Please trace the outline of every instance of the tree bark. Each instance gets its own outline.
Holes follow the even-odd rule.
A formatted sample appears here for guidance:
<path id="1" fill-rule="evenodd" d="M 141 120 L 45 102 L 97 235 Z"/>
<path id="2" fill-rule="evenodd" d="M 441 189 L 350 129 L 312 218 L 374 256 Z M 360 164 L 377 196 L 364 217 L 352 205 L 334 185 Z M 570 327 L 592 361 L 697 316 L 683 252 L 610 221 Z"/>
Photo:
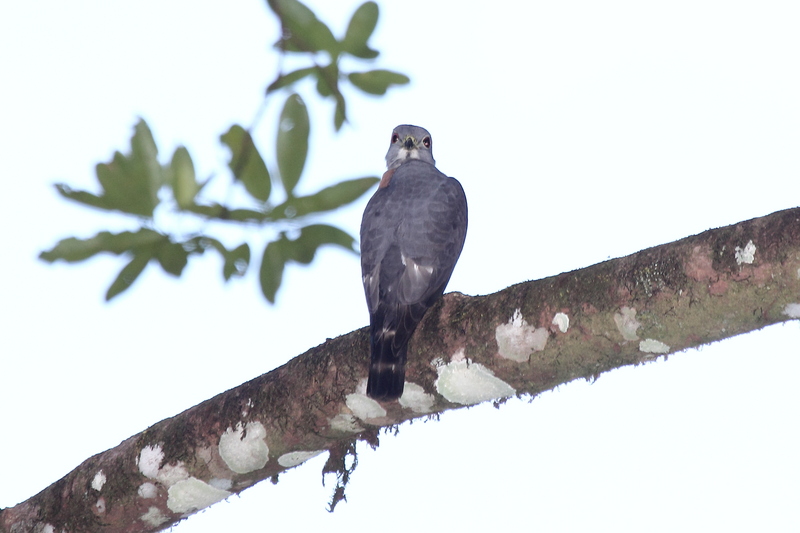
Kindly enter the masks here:
<path id="1" fill-rule="evenodd" d="M 17 506 L 0 511 L 0 531 L 9 533 L 62 531 L 137 532 L 161 530 L 200 509 L 297 465 L 315 452 L 330 451 L 331 459 L 326 467 L 347 476 L 344 466 L 331 466 L 358 438 L 375 442 L 380 428 L 486 400 L 500 401 L 509 395 L 536 394 L 580 377 L 590 379 L 610 369 L 642 362 L 800 317 L 800 207 L 714 230 L 572 272 L 516 285 L 491 295 L 471 297 L 451 292 L 429 311 L 410 344 L 405 396 L 399 401 L 380 404 L 364 396 L 368 359 L 367 327 L 325 342 L 278 368 L 159 423 L 110 450 L 91 457 L 59 481 Z"/>

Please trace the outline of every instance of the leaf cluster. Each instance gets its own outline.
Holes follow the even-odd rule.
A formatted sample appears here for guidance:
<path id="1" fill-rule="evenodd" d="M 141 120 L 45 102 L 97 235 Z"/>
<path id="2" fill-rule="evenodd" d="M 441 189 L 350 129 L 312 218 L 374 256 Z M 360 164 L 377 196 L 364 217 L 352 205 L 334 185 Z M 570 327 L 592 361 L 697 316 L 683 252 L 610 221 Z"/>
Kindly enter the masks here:
<path id="1" fill-rule="evenodd" d="M 211 249 L 223 258 L 223 280 L 244 276 L 251 266 L 252 246 L 247 241 L 229 247 L 211 233 L 215 222 L 246 226 L 267 226 L 275 236 L 263 249 L 258 276 L 263 294 L 273 304 L 287 263 L 310 264 L 320 246 L 334 245 L 356 253 L 355 239 L 342 229 L 310 219 L 356 201 L 379 180 L 376 176 L 343 180 L 309 195 L 295 195 L 308 159 L 311 118 L 303 98 L 288 88 L 308 76 L 316 77 L 318 94 L 336 99 L 334 125 L 338 131 L 346 120 L 345 99 L 338 84 L 343 77 L 368 94 L 384 94 L 391 85 L 409 83 L 407 76 L 382 69 L 342 74 L 337 65 L 343 55 L 371 61 L 379 54 L 367 45 L 378 21 L 378 5 L 366 1 L 352 15 L 345 36 L 338 40 L 308 7 L 296 0 L 268 0 L 268 5 L 280 21 L 282 32 L 276 46 L 280 54 L 299 54 L 309 58 L 314 65 L 280 75 L 266 88 L 266 99 L 276 99 L 282 90 L 287 89 L 274 139 L 274 161 L 267 163 L 250 129 L 234 123 L 219 139 L 229 153 L 229 186 L 243 191 L 246 201 L 238 203 L 210 198 L 204 192 L 212 178 L 198 179 L 190 152 L 186 147 L 178 147 L 167 162 L 162 163 L 151 130 L 143 119 L 135 125 L 128 153 L 116 152 L 110 161 L 95 166 L 100 193 L 77 190 L 63 183 L 54 185 L 61 196 L 82 205 L 134 217 L 140 228 L 121 232 L 102 231 L 89 238 L 67 237 L 39 256 L 44 261 L 80 262 L 102 253 L 127 257 L 127 261 L 105 294 L 108 301 L 129 288 L 150 263 L 157 263 L 169 275 L 181 276 L 190 258 Z M 175 228 L 188 217 L 203 224 L 203 229 L 187 236 L 172 228 L 157 224 L 157 212 L 170 209 Z M 321 52 L 327 52 L 330 62 L 321 66 L 317 60 Z"/>
<path id="2" fill-rule="evenodd" d="M 365 2 L 354 13 L 350 20 L 344 38 L 337 39 L 329 27 L 319 20 L 309 8 L 296 0 L 267 0 L 270 7 L 280 20 L 282 29 L 282 36 L 274 45 L 279 51 L 306 54 L 312 58 L 327 54 L 328 61 L 322 65 L 315 61 L 311 66 L 300 68 L 281 75 L 267 87 L 267 95 L 307 77 L 316 78 L 316 90 L 320 96 L 335 99 L 334 124 L 337 132 L 347 119 L 345 98 L 340 87 L 340 81 L 346 79 L 355 87 L 370 95 L 384 95 L 392 85 L 401 85 L 409 83 L 409 78 L 403 74 L 383 69 L 377 69 L 345 73 L 340 70 L 340 58 L 347 56 L 358 59 L 369 60 L 376 58 L 380 54 L 367 44 L 375 29 L 379 14 L 378 6 L 373 2 Z"/>

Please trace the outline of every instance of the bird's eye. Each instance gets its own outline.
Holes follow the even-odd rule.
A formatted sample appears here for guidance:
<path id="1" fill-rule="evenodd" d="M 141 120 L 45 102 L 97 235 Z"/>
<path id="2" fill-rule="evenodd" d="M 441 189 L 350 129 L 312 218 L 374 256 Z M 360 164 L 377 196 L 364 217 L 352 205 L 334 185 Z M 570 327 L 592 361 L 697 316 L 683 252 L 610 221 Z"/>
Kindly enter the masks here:
<path id="1" fill-rule="evenodd" d="M 393 144 L 399 141 L 400 139 L 398 134 L 397 133 L 393 133 L 391 139 L 391 144 Z"/>
<path id="2" fill-rule="evenodd" d="M 431 138 L 426 136 L 423 140 L 423 144 L 426 148 L 430 148 L 432 143 Z"/>

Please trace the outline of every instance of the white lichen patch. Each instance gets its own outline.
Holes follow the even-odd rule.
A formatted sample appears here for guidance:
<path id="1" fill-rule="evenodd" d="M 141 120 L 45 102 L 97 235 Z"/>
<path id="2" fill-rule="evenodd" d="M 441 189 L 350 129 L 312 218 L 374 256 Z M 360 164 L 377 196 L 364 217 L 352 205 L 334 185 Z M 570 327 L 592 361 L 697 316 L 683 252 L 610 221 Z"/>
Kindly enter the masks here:
<path id="1" fill-rule="evenodd" d="M 745 246 L 743 249 L 738 246 L 735 247 L 735 258 L 738 265 L 744 264 L 753 264 L 755 255 L 756 247 L 751 239 Z"/>
<path id="2" fill-rule="evenodd" d="M 248 416 L 249 415 L 249 411 L 254 405 L 254 404 L 252 399 L 248 399 L 243 408 L 242 413 L 242 417 L 244 418 Z"/>
<path id="3" fill-rule="evenodd" d="M 98 514 L 104 514 L 106 510 L 106 503 L 104 498 L 102 497 L 101 497 L 96 501 L 95 506 L 95 510 L 96 510 Z"/>
<path id="4" fill-rule="evenodd" d="M 201 461 L 206 464 L 208 464 L 212 462 L 214 458 L 214 451 L 212 446 L 200 446 L 195 449 L 195 456 Z"/>
<path id="5" fill-rule="evenodd" d="M 155 484 L 149 482 L 145 482 L 137 488 L 137 493 L 140 498 L 147 499 L 151 499 L 156 497 L 158 492 L 157 488 Z"/>
<path id="6" fill-rule="evenodd" d="M 153 479 L 157 478 L 161 463 L 163 462 L 164 454 L 160 445 L 148 445 L 143 448 L 137 461 L 137 464 L 140 471 L 145 477 Z"/>
<path id="7" fill-rule="evenodd" d="M 160 469 L 156 479 L 168 487 L 176 483 L 184 480 L 188 478 L 189 474 L 182 461 L 180 461 L 176 464 L 169 464 L 165 465 Z"/>
<path id="8" fill-rule="evenodd" d="M 352 433 L 357 433 L 363 431 L 364 428 L 359 424 L 355 416 L 345 413 L 340 413 L 328 421 L 332 430 L 341 432 Z"/>
<path id="9" fill-rule="evenodd" d="M 137 464 L 141 473 L 148 478 L 157 480 L 166 486 L 170 486 L 189 477 L 188 473 L 182 461 L 172 464 L 160 466 L 164 459 L 164 454 L 160 445 L 148 445 L 141 450 L 139 458 L 137 460 Z"/>
<path id="10" fill-rule="evenodd" d="M 352 411 L 353 415 L 362 420 L 365 420 L 385 417 L 387 413 L 378 402 L 363 394 L 349 394 L 346 398 L 346 406 Z"/>
<path id="11" fill-rule="evenodd" d="M 172 464 L 160 466 L 164 459 L 164 454 L 160 445 L 148 445 L 143 448 L 137 461 L 140 472 L 146 477 L 157 480 L 167 486 L 170 486 L 189 477 L 188 473 L 182 461 Z"/>
<path id="12" fill-rule="evenodd" d="M 516 390 L 502 380 L 494 376 L 491 370 L 480 364 L 467 361 L 457 361 L 438 368 L 439 376 L 435 384 L 437 391 L 450 402 L 466 405 L 471 405 L 484 401 L 507 397 L 515 394 Z"/>
<path id="13" fill-rule="evenodd" d="M 290 468 L 303 463 L 310 459 L 319 455 L 327 450 L 316 450 L 314 451 L 297 451 L 289 452 L 280 456 L 278 459 L 278 463 L 285 468 Z"/>
<path id="14" fill-rule="evenodd" d="M 91 483 L 91 487 L 95 490 L 99 492 L 107 481 L 107 479 L 101 468 L 95 475 Z"/>
<path id="15" fill-rule="evenodd" d="M 569 316 L 562 312 L 558 312 L 560 313 L 556 313 L 553 319 L 552 324 L 556 325 L 562 333 L 567 333 L 569 326 Z"/>
<path id="16" fill-rule="evenodd" d="M 507 323 L 496 327 L 496 341 L 498 345 L 499 356 L 519 362 L 526 362 L 533 352 L 543 350 L 547 342 L 548 333 L 545 328 L 535 328 L 527 323 L 518 307 Z"/>
<path id="17" fill-rule="evenodd" d="M 41 527 L 41 533 L 55 533 L 55 529 L 53 525 L 48 523 L 47 523 L 42 526 Z"/>
<path id="18" fill-rule="evenodd" d="M 226 498 L 231 495 L 231 492 L 216 488 L 194 477 L 191 477 L 170 487 L 168 491 L 167 507 L 173 512 L 183 514 L 195 510 L 203 509 Z"/>
<path id="19" fill-rule="evenodd" d="M 168 519 L 161 510 L 157 507 L 151 506 L 146 513 L 141 516 L 140 519 L 147 524 L 153 527 L 157 527 L 167 521 Z"/>
<path id="20" fill-rule="evenodd" d="M 664 343 L 660 341 L 649 338 L 641 341 L 640 340 L 639 349 L 642 352 L 649 353 L 664 354 L 670 352 L 670 347 Z"/>
<path id="21" fill-rule="evenodd" d="M 782 313 L 792 318 L 800 318 L 800 303 L 790 303 L 785 306 Z"/>
<path id="22" fill-rule="evenodd" d="M 269 460 L 269 450 L 265 440 L 266 430 L 260 422 L 256 421 L 245 424 L 238 423 L 236 429 L 229 428 L 221 435 L 219 443 L 219 452 L 222 459 L 233 472 L 244 474 L 263 468 Z"/>
<path id="23" fill-rule="evenodd" d="M 464 348 L 462 347 L 457 350 L 450 358 L 450 362 L 455 362 L 467 360 L 467 359 Z M 445 364 L 443 360 L 441 365 Z"/>
<path id="24" fill-rule="evenodd" d="M 630 308 L 625 306 L 620 309 L 620 312 L 614 314 L 614 320 L 617 328 L 625 340 L 630 341 L 634 341 L 639 339 L 636 332 L 641 325 L 635 318 L 637 312 L 635 308 Z"/>
<path id="25" fill-rule="evenodd" d="M 233 482 L 231 479 L 223 478 L 212 478 L 208 483 L 213 487 L 223 490 L 229 490 L 233 486 Z"/>
<path id="26" fill-rule="evenodd" d="M 355 392 L 359 394 L 366 395 L 366 393 L 368 380 L 365 376 L 365 378 L 360 379 L 356 385 L 355 390 Z"/>
<path id="27" fill-rule="evenodd" d="M 414 383 L 406 382 L 402 396 L 399 399 L 399 403 L 403 408 L 410 409 L 416 413 L 426 413 L 431 412 L 435 399 L 433 395 L 425 392 L 421 386 Z"/>

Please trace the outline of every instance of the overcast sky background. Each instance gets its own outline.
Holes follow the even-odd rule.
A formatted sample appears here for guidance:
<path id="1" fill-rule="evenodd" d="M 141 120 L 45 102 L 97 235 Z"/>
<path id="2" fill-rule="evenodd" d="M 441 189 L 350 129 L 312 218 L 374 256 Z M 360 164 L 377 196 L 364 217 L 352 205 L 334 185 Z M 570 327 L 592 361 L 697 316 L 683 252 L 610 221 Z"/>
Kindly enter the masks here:
<path id="1" fill-rule="evenodd" d="M 717 227 L 798 205 L 800 194 L 800 5 L 794 2 L 528 2 L 384 3 L 372 46 L 383 52 L 375 66 L 407 73 L 413 83 L 380 99 L 349 92 L 350 124 L 334 135 L 331 102 L 320 102 L 303 86 L 312 115 L 310 159 L 300 186 L 308 193 L 341 179 L 382 173 L 391 128 L 404 122 L 429 128 L 439 169 L 461 181 L 470 202 L 470 227 L 466 245 L 448 289 L 474 295 L 583 267 Z M 249 125 L 277 68 L 276 25 L 260 0 L 217 3 L 95 0 L 69 4 L 52 1 L 3 4 L 0 8 L 0 151 L 4 176 L 0 207 L 3 235 L 0 338 L 0 507 L 11 506 L 41 491 L 86 459 L 157 422 L 280 365 L 315 345 L 368 324 L 357 256 L 324 249 L 310 268 L 290 267 L 274 308 L 264 302 L 254 276 L 222 285 L 219 260 L 210 254 L 192 262 L 177 282 L 152 265 L 129 292 L 107 305 L 102 295 L 124 263 L 108 256 L 75 266 L 43 264 L 36 255 L 63 237 L 133 227 L 124 217 L 89 211 L 57 197 L 52 182 L 95 191 L 94 165 L 127 148 L 137 116 L 149 121 L 164 159 L 181 143 L 189 148 L 200 176 L 224 173 L 228 155 L 217 139 L 233 122 Z M 384 436 L 377 452 L 360 445 L 359 464 L 343 502 L 333 515 L 325 511 L 335 480 L 320 486 L 323 457 L 223 502 L 177 526 L 181 533 L 290 527 L 294 530 L 525 529 L 543 531 L 796 531 L 800 523 L 800 434 L 798 430 L 800 330 L 796 321 L 650 363 L 605 374 L 594 383 L 574 382 L 530 401 L 512 400 L 498 410 L 486 405 L 444 414 L 439 422 L 405 424 L 397 436 Z M 358 1 L 319 2 L 318 13 L 340 36 Z M 356 236 L 366 198 L 331 219 Z M 256 132 L 263 153 L 272 154 L 275 106 Z M 252 231 L 248 237 L 265 241 L 269 235 Z"/>

